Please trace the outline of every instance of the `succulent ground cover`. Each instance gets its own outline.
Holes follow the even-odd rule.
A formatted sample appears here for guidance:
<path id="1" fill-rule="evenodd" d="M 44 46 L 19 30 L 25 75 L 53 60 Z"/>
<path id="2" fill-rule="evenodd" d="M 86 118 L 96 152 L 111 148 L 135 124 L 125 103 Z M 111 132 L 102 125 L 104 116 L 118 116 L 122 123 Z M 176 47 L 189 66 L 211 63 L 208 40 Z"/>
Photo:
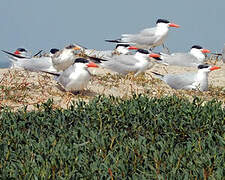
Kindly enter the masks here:
<path id="1" fill-rule="evenodd" d="M 79 101 L 70 106 L 66 109 L 59 109 L 54 107 L 54 102 L 50 100 L 43 104 L 37 105 L 35 110 L 29 111 L 25 108 L 15 112 L 6 107 L 3 107 L 0 118 L 0 176 L 4 179 L 11 177 L 17 179 L 33 179 L 37 178 L 48 179 L 121 179 L 127 178 L 134 179 L 222 179 L 225 175 L 225 110 L 222 108 L 221 103 L 215 100 L 205 102 L 198 98 L 195 98 L 191 101 L 187 99 L 174 96 L 159 98 L 150 98 L 146 96 L 138 95 L 134 95 L 129 99 L 125 100 L 111 96 L 107 97 L 100 96 L 93 99 L 88 103 L 84 101 Z"/>

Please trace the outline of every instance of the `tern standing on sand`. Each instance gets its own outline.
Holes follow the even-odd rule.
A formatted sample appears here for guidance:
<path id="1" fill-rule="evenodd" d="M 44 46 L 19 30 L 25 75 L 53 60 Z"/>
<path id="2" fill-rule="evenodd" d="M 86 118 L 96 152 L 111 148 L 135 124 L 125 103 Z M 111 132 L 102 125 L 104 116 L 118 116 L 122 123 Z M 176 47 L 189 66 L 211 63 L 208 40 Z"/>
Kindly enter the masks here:
<path id="1" fill-rule="evenodd" d="M 220 67 L 214 66 L 213 67 L 208 65 L 199 65 L 198 68 L 198 72 L 189 73 L 179 74 L 172 74 L 162 75 L 158 73 L 154 72 L 151 72 L 158 78 L 162 80 L 170 86 L 171 88 L 176 89 L 181 89 L 190 90 L 195 89 L 193 90 L 207 91 L 208 89 L 208 73 L 214 70 L 219 69 L 220 69 Z"/>
<path id="2" fill-rule="evenodd" d="M 91 78 L 91 74 L 88 69 L 90 67 L 99 67 L 94 63 L 89 61 L 83 58 L 77 58 L 72 65 L 62 72 L 50 73 L 52 72 L 42 71 L 44 72 L 55 75 L 56 77 L 56 81 L 67 91 L 74 92 L 82 90 L 86 87 L 88 83 Z"/>
<path id="3" fill-rule="evenodd" d="M 169 65 L 181 66 L 192 67 L 196 67 L 201 64 L 204 64 L 205 58 L 205 53 L 209 53 L 211 52 L 207 49 L 203 49 L 201 46 L 197 45 L 193 45 L 195 46 L 192 46 L 190 52 L 186 53 L 177 53 L 169 54 L 159 53 L 161 54 L 160 57 L 161 58 L 163 63 Z"/>
<path id="4" fill-rule="evenodd" d="M 134 72 L 136 77 L 139 73 L 146 71 L 148 69 L 149 69 L 154 66 L 154 59 L 153 61 L 152 57 L 159 57 L 159 55 L 157 54 L 151 53 L 150 54 L 148 50 L 138 49 L 135 55 L 116 55 L 110 58 L 111 57 L 100 58 L 96 58 L 96 59 L 101 67 L 106 68 L 124 75 L 128 74 L 130 72 Z M 91 60 L 96 60 L 93 58 L 91 58 Z"/>

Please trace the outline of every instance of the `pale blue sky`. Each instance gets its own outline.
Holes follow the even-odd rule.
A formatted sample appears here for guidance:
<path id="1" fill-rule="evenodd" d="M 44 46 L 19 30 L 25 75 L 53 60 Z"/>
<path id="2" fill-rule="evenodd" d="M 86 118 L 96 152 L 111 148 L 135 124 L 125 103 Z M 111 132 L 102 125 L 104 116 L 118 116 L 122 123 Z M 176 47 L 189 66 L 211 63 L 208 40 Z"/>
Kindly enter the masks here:
<path id="1" fill-rule="evenodd" d="M 73 42 L 77 42 L 89 48 L 104 49 L 111 49 L 114 47 L 112 44 L 104 42 L 105 39 L 110 39 L 119 38 L 122 33 L 135 33 L 146 27 L 151 27 L 155 26 L 155 21 L 159 18 L 164 18 L 182 26 L 179 29 L 171 28 L 166 44 L 172 52 L 179 51 L 188 51 L 193 44 L 198 44 L 213 51 L 220 51 L 225 43 L 225 1 L 220 0 L 214 1 L 204 0 L 189 0 L 185 1 L 177 0 L 166 1 L 161 0 L 155 1 L 145 0 L 141 1 L 121 0 L 106 1 L 108 0 L 90 1 L 84 0 L 80 1 L 70 0 L 14 0 L 5 0 L 0 2 L 0 21 L 1 25 L 0 34 L 0 49 L 12 51 L 19 47 L 24 47 L 34 53 L 41 49 L 48 50 L 53 47 L 61 48 Z M 0 53 L 0 67 L 6 67 L 8 63 L 7 57 L 2 53 Z"/>

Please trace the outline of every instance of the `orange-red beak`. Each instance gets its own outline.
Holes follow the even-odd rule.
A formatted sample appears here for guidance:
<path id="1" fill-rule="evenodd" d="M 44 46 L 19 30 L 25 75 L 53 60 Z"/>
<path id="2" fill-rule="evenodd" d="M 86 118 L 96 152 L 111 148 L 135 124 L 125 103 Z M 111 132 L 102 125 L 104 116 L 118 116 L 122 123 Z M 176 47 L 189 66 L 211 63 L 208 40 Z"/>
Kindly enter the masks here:
<path id="1" fill-rule="evenodd" d="M 81 48 L 77 46 L 76 46 L 72 49 L 75 50 L 81 50 Z"/>
<path id="2" fill-rule="evenodd" d="M 87 64 L 87 67 L 93 67 L 98 68 L 99 66 L 92 62 L 89 62 L 89 64 Z"/>
<path id="3" fill-rule="evenodd" d="M 148 56 L 154 58 L 159 58 L 160 56 L 161 55 L 154 53 L 152 53 Z"/>
<path id="4" fill-rule="evenodd" d="M 222 67 L 214 66 L 210 68 L 210 71 L 216 70 L 221 68 Z"/>
<path id="5" fill-rule="evenodd" d="M 131 50 L 138 50 L 138 48 L 134 46 L 129 46 L 128 49 Z"/>
<path id="6" fill-rule="evenodd" d="M 14 53 L 16 55 L 20 55 L 20 53 L 17 49 Z"/>
<path id="7" fill-rule="evenodd" d="M 173 27 L 178 28 L 181 26 L 173 23 L 169 23 L 169 27 Z"/>
<path id="8" fill-rule="evenodd" d="M 201 49 L 202 53 L 210 53 L 211 51 L 207 49 L 202 49 L 202 51 Z"/>

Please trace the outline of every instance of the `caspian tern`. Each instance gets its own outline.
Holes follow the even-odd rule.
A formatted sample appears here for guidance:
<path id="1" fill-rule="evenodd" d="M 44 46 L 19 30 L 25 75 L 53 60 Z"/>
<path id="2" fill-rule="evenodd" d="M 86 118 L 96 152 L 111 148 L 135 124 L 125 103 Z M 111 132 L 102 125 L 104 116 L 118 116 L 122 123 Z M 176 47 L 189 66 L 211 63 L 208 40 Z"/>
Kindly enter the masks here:
<path id="1" fill-rule="evenodd" d="M 63 71 L 73 64 L 75 59 L 79 57 L 78 55 L 77 57 L 77 53 L 81 51 L 81 48 L 79 46 L 75 45 L 70 45 L 66 47 L 61 50 L 60 50 L 54 54 L 51 58 L 52 58 L 52 62 L 54 67 L 57 71 Z"/>
<path id="2" fill-rule="evenodd" d="M 48 71 L 55 72 L 57 71 L 53 66 L 51 57 L 43 57 L 45 56 L 39 57 L 25 57 L 18 55 L 2 50 L 5 53 L 9 56 L 9 59 L 12 63 L 12 67 L 15 68 L 20 68 L 31 71 L 37 72 L 44 71 Z"/>
<path id="3" fill-rule="evenodd" d="M 187 73 L 181 74 L 172 74 L 162 75 L 158 73 L 154 72 L 151 72 L 158 78 L 162 80 L 170 86 L 171 88 L 176 89 L 194 90 L 207 91 L 208 89 L 208 73 L 214 70 L 219 69 L 220 69 L 220 67 L 214 66 L 213 67 L 208 65 L 199 65 L 198 68 L 198 72 Z"/>
<path id="4" fill-rule="evenodd" d="M 156 23 L 156 27 L 151 28 L 147 28 L 141 31 L 137 34 L 122 34 L 122 38 L 121 39 L 113 40 L 106 40 L 107 42 L 124 43 L 128 43 L 137 47 L 138 48 L 148 49 L 153 48 L 160 45 L 164 44 L 165 41 L 168 35 L 169 29 L 169 27 L 176 27 L 176 28 L 180 27 L 179 25 L 172 23 L 171 24 L 168 20 L 162 19 L 158 19 Z"/>
<path id="5" fill-rule="evenodd" d="M 106 68 L 124 75 L 128 74 L 130 72 L 134 72 L 136 77 L 139 73 L 146 71 L 145 70 L 152 68 L 154 66 L 154 62 L 153 62 L 151 57 L 153 57 L 155 58 L 160 56 L 157 54 L 151 53 L 150 54 L 148 50 L 138 49 L 135 55 L 116 55 L 110 58 L 111 57 L 100 58 L 96 58 L 90 57 L 90 59 L 94 61 L 97 60 L 99 63 L 100 61 L 99 66 Z"/>
<path id="6" fill-rule="evenodd" d="M 58 72 L 54 73 L 45 71 L 42 72 L 44 72 L 55 75 L 56 76 L 56 80 L 66 91 L 70 91 L 71 92 L 83 90 L 87 85 L 89 81 L 91 78 L 91 74 L 88 69 L 90 67 L 99 67 L 94 63 L 89 61 L 83 58 L 77 58 L 72 65 L 62 72 Z"/>
<path id="7" fill-rule="evenodd" d="M 161 58 L 163 63 L 169 65 L 183 66 L 190 67 L 196 67 L 199 65 L 204 63 L 205 59 L 205 53 L 209 53 L 211 52 L 207 49 L 203 49 L 201 46 L 197 45 L 193 45 L 188 53 L 177 53 L 169 54 L 159 53 L 161 54 L 160 57 Z"/>

